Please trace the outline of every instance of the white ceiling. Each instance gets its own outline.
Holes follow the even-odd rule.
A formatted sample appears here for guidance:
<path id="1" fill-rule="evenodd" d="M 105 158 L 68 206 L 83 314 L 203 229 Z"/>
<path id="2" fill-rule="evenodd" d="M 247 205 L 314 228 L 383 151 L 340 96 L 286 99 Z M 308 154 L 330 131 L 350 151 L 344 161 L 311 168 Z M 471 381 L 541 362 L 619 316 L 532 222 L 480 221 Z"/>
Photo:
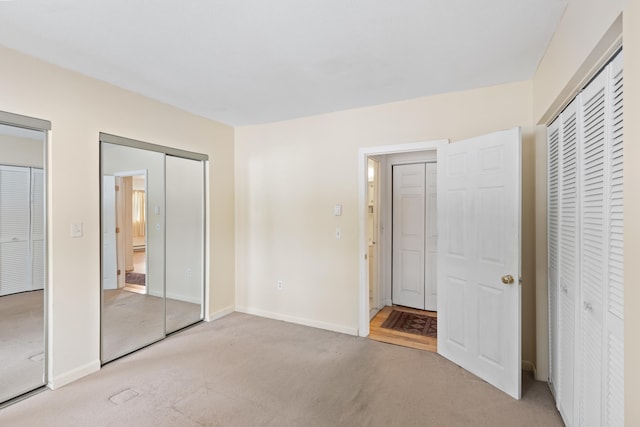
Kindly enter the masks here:
<path id="1" fill-rule="evenodd" d="M 236 126 L 262 123 L 528 79 L 532 78 L 568 0 L 162 0 L 16 0 L 0 2 L 0 44 L 209 118 Z"/>

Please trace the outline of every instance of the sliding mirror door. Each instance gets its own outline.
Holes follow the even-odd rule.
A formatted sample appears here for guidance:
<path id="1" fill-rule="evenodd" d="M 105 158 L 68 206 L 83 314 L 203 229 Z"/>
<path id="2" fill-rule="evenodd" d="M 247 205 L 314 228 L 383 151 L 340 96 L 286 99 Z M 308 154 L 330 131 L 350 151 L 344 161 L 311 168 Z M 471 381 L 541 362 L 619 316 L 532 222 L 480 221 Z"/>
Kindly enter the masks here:
<path id="1" fill-rule="evenodd" d="M 204 284 L 204 162 L 172 156 L 166 156 L 166 195 L 167 199 L 166 240 L 166 321 L 167 334 L 201 320 L 203 316 L 202 307 Z"/>
<path id="2" fill-rule="evenodd" d="M 165 243 L 164 226 L 165 217 L 164 174 L 164 154 L 156 152 L 103 142 L 101 148 L 102 206 L 102 362 L 110 361 L 165 337 L 164 288 L 164 247 Z"/>
<path id="3" fill-rule="evenodd" d="M 205 166 L 206 156 L 109 135 L 101 133 L 102 265 L 102 344 L 101 359 L 104 363 L 136 350 L 203 319 L 204 277 L 204 222 Z"/>
<path id="4" fill-rule="evenodd" d="M 45 225 L 45 158 L 46 130 L 51 128 L 48 122 L 0 112 L 0 122 L 11 123 L 13 118 L 19 125 L 0 124 L 0 404 L 45 385 L 46 381 L 45 356 L 45 302 L 46 266 L 45 259 L 46 238 Z"/>

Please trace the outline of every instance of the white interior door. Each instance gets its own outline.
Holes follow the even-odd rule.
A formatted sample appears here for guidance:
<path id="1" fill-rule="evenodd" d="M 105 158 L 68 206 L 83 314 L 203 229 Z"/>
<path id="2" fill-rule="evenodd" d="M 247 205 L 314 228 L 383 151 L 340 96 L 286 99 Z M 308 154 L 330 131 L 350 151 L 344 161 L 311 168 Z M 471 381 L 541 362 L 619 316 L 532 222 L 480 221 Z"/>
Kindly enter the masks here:
<path id="1" fill-rule="evenodd" d="M 438 260 L 438 353 L 517 399 L 521 392 L 521 291 L 519 283 L 520 269 L 521 144 L 519 127 L 450 144 L 438 150 L 438 233 L 439 237 Z"/>
<path id="2" fill-rule="evenodd" d="M 425 309 L 425 295 L 425 172 L 426 174 L 425 163 L 417 164 L 393 165 L 393 237 L 392 296 L 393 303 L 418 309 Z"/>
<path id="3" fill-rule="evenodd" d="M 426 262 L 425 309 L 431 311 L 437 311 L 437 252 L 438 248 L 437 213 L 437 163 L 427 163 L 426 166 Z"/>
<path id="4" fill-rule="evenodd" d="M 103 176 L 102 208 L 103 240 L 102 270 L 103 278 L 103 289 L 117 289 L 117 262 L 116 239 L 116 208 L 115 203 L 116 191 L 115 176 Z"/>

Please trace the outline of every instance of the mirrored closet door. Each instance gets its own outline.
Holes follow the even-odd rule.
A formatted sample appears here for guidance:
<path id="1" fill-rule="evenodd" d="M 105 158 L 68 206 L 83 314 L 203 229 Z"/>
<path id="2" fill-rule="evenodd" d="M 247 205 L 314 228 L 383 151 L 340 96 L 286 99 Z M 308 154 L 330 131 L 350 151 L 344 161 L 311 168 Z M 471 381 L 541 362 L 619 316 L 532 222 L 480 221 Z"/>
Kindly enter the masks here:
<path id="1" fill-rule="evenodd" d="M 50 129 L 50 123 L 46 121 L 0 112 L 0 404 L 44 386 L 46 382 L 46 341 L 45 337 L 46 289 L 46 232 L 45 159 L 46 131 Z"/>
<path id="2" fill-rule="evenodd" d="M 203 320 L 204 268 L 204 175 L 206 156 L 101 133 L 102 297 L 102 338 L 101 359 L 103 364 L 164 338 L 168 334 Z"/>
<path id="3" fill-rule="evenodd" d="M 167 202 L 166 237 L 166 332 L 170 333 L 183 328 L 203 318 L 204 240 L 204 163 L 200 161 L 172 156 L 166 156 L 166 198 Z"/>

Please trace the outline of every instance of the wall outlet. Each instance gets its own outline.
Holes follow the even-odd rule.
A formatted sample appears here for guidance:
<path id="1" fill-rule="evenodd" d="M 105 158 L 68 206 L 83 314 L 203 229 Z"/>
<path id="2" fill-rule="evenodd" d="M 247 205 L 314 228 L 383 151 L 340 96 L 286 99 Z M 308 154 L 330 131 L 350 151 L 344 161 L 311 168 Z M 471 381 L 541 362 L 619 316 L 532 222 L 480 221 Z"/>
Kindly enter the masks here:
<path id="1" fill-rule="evenodd" d="M 277 288 L 278 290 L 282 290 L 284 288 L 284 284 L 282 280 L 278 280 L 276 284 L 277 284 Z"/>

